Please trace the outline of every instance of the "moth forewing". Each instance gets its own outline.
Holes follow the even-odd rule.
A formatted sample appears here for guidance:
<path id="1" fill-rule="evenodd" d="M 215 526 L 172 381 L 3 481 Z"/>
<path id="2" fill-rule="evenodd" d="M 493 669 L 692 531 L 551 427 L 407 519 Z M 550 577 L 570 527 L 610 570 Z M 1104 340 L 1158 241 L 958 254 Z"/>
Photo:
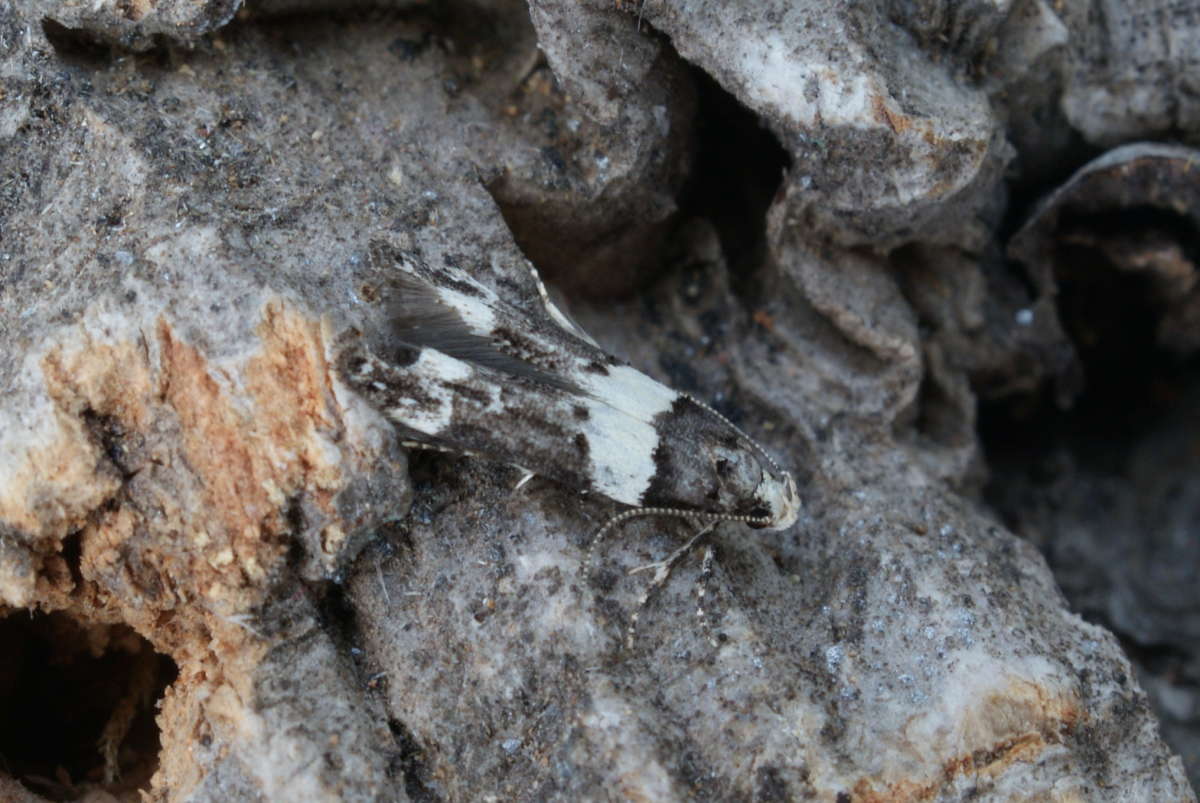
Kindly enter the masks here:
<path id="1" fill-rule="evenodd" d="M 739 520 L 757 526 L 783 528 L 795 522 L 800 504 L 794 482 L 756 443 L 714 410 L 634 369 L 556 322 L 550 314 L 534 315 L 511 306 L 469 275 L 451 268 L 433 269 L 412 255 L 397 255 L 390 305 L 389 360 L 371 350 L 362 338 L 345 338 L 336 362 L 343 380 L 391 420 L 406 435 L 431 444 L 536 469 L 541 476 L 638 508 L 711 520 Z"/>

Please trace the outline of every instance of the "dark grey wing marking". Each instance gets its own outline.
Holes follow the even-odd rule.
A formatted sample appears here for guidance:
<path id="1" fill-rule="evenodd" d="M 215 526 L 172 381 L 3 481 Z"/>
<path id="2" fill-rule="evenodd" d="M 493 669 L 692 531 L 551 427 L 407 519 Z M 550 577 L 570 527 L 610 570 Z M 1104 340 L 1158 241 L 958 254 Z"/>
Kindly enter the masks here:
<path id="1" fill-rule="evenodd" d="M 393 296 L 390 300 L 389 320 L 392 335 L 403 344 L 431 348 L 462 361 L 513 377 L 576 394 L 584 392 L 577 385 L 564 377 L 553 374 L 503 351 L 495 340 L 473 332 L 455 309 L 444 302 L 433 285 L 413 274 L 399 271 L 391 280 Z"/>
<path id="2" fill-rule="evenodd" d="M 504 301 L 494 284 L 489 290 L 496 300 L 508 307 L 516 314 L 535 319 L 541 323 L 582 341 L 595 348 L 600 348 L 595 340 L 553 302 L 545 285 L 533 264 L 526 261 L 521 266 L 504 271 L 501 280 L 508 296 L 516 296 L 517 305 Z M 438 271 L 431 269 L 418 254 L 399 250 L 384 240 L 374 240 L 370 245 L 370 256 L 375 263 L 385 269 L 398 263 L 404 266 L 400 271 L 415 273 L 435 285 L 456 285 L 449 277 L 452 273 L 470 274 L 462 268 L 449 268 Z M 386 270 L 389 275 L 394 275 L 395 270 Z M 454 289 L 462 289 L 461 285 Z"/>

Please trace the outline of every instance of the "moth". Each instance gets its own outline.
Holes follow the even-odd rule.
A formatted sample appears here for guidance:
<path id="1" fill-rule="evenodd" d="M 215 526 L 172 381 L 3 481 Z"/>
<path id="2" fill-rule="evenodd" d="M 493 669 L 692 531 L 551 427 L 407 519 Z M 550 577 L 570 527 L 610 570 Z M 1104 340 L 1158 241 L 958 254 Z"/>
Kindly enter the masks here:
<path id="1" fill-rule="evenodd" d="M 539 298 L 519 309 L 463 270 L 430 266 L 418 255 L 375 244 L 372 257 L 385 261 L 390 283 L 388 332 L 373 344 L 356 332 L 343 337 L 335 361 L 342 380 L 393 423 L 406 444 L 471 454 L 522 467 L 574 489 L 597 494 L 633 508 L 609 520 L 593 540 L 633 516 L 656 515 L 681 517 L 701 522 L 738 521 L 754 527 L 782 529 L 795 523 L 801 505 L 794 480 L 752 439 L 709 406 L 669 388 L 601 349 L 552 303 L 534 271 Z"/>

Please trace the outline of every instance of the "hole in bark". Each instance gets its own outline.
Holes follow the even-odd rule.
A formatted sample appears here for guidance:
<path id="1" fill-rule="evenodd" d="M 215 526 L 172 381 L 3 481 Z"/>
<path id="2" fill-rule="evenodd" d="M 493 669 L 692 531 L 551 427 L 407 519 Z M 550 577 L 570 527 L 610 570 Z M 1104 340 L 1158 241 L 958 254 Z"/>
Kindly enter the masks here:
<path id="1" fill-rule="evenodd" d="M 74 587 L 78 588 L 83 582 L 83 578 L 81 566 L 82 550 L 82 531 L 77 530 L 63 538 L 61 555 L 69 570 Z"/>
<path id="2" fill-rule="evenodd" d="M 1057 407 L 1050 391 L 980 405 L 980 434 L 992 475 L 984 494 L 1010 527 L 1041 549 L 1072 609 L 1113 631 L 1123 643 L 1164 723 L 1164 737 L 1186 756 L 1200 729 L 1200 596 L 1195 579 L 1200 568 L 1200 422 L 1200 341 L 1196 339 L 1194 279 L 1200 238 L 1192 222 L 1165 210 L 1134 206 L 1098 214 L 1062 214 L 1049 253 L 1054 266 L 1059 317 L 1083 368 L 1084 391 L 1066 411 Z"/>
<path id="3" fill-rule="evenodd" d="M 1067 410 L 1058 409 L 1048 392 L 1036 398 L 1025 397 L 980 405 L 980 432 L 992 466 L 1016 459 L 1025 464 L 1062 447 L 1100 465 L 1116 469 L 1141 438 L 1176 408 L 1200 361 L 1193 356 L 1163 346 L 1158 329 L 1168 302 L 1161 278 L 1152 272 L 1123 269 L 1110 258 L 1109 247 L 1120 244 L 1129 245 L 1153 237 L 1179 244 L 1180 252 L 1195 265 L 1200 237 L 1186 221 L 1158 210 L 1131 208 L 1112 213 L 1078 217 L 1063 215 L 1053 253 L 1060 319 L 1082 365 L 1085 385 L 1082 393 Z"/>
<path id="4" fill-rule="evenodd" d="M 753 111 L 744 106 L 703 70 L 691 66 L 690 71 L 697 88 L 697 146 L 695 164 L 678 198 L 684 218 L 703 217 L 711 221 L 717 230 L 725 257 L 733 275 L 762 264 L 766 246 L 766 214 L 790 165 L 790 158 L 775 136 Z"/>
<path id="5" fill-rule="evenodd" d="M 107 43 L 101 41 L 87 32 L 71 28 L 47 17 L 42 20 L 43 33 L 60 58 L 66 62 L 90 69 L 98 69 L 106 65 L 113 58 L 113 48 Z"/>
<path id="6" fill-rule="evenodd" d="M 51 800 L 75 800 L 94 790 L 102 790 L 120 800 L 137 801 L 157 768 L 160 745 L 155 715 L 156 703 L 178 672 L 172 660 L 155 652 L 148 642 L 125 625 L 84 625 L 65 613 L 31 614 L 21 611 L 0 620 L 0 768 L 31 790 Z"/>
<path id="7" fill-rule="evenodd" d="M 554 204 L 533 196 L 528 188 L 504 175 L 487 185 L 518 245 L 546 280 L 575 297 L 607 298 L 625 295 L 652 280 L 656 269 L 670 261 L 679 229 L 698 217 L 713 223 L 732 274 L 760 265 L 766 248 L 766 213 L 791 163 L 786 150 L 755 113 L 743 105 L 701 69 L 684 64 L 670 89 L 670 116 L 679 134 L 663 146 L 672 149 L 658 175 L 644 177 L 664 192 L 673 192 L 678 211 L 664 217 L 629 215 L 627 210 L 613 210 L 604 198 L 566 214 Z M 568 172 L 568 162 L 558 150 L 549 146 L 541 151 L 550 177 Z M 557 131 L 561 125 L 555 109 L 549 107 L 536 116 L 545 131 Z M 662 70 L 674 73 L 676 55 L 663 56 Z M 678 190 L 666 184 L 679 180 Z"/>

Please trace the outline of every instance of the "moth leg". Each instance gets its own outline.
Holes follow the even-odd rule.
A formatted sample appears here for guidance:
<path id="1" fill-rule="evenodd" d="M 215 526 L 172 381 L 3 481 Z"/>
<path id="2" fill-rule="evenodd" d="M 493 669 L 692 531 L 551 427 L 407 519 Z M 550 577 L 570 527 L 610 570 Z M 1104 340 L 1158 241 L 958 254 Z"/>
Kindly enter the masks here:
<path id="1" fill-rule="evenodd" d="M 632 650 L 636 637 L 637 624 L 641 613 L 653 595 L 664 586 L 674 568 L 691 550 L 698 540 L 711 532 L 715 527 L 717 522 L 709 521 L 683 545 L 675 550 L 663 560 L 635 568 L 629 571 L 630 576 L 643 571 L 654 570 L 654 576 L 641 597 L 630 621 L 626 635 L 626 649 Z M 711 560 L 706 556 L 707 567 L 711 573 Z M 711 548 L 707 551 L 711 555 Z"/>
<path id="2" fill-rule="evenodd" d="M 709 521 L 716 522 L 730 519 L 726 517 L 696 515 L 693 511 L 671 508 L 643 507 L 627 510 L 608 519 L 593 535 L 582 563 L 581 570 L 582 578 L 585 584 L 589 581 L 596 551 L 606 534 L 630 519 L 649 516 L 657 516 L 681 518 L 696 522 L 703 521 Z"/>
<path id="3" fill-rule="evenodd" d="M 513 492 L 519 491 L 522 488 L 530 481 L 536 477 L 536 473 L 519 466 L 514 466 L 522 472 L 522 475 L 513 488 Z"/>
<path id="4" fill-rule="evenodd" d="M 420 441 L 405 440 L 400 442 L 401 447 L 411 450 L 421 450 L 474 458 L 483 457 L 476 452 Z"/>
<path id="5" fill-rule="evenodd" d="M 701 572 L 697 585 L 697 605 L 696 614 L 699 620 L 701 629 L 705 634 L 710 645 L 715 649 L 720 646 L 713 633 L 712 623 L 705 608 L 705 601 L 707 586 L 711 580 L 713 575 L 714 550 L 711 544 L 706 544 L 702 561 Z"/>

